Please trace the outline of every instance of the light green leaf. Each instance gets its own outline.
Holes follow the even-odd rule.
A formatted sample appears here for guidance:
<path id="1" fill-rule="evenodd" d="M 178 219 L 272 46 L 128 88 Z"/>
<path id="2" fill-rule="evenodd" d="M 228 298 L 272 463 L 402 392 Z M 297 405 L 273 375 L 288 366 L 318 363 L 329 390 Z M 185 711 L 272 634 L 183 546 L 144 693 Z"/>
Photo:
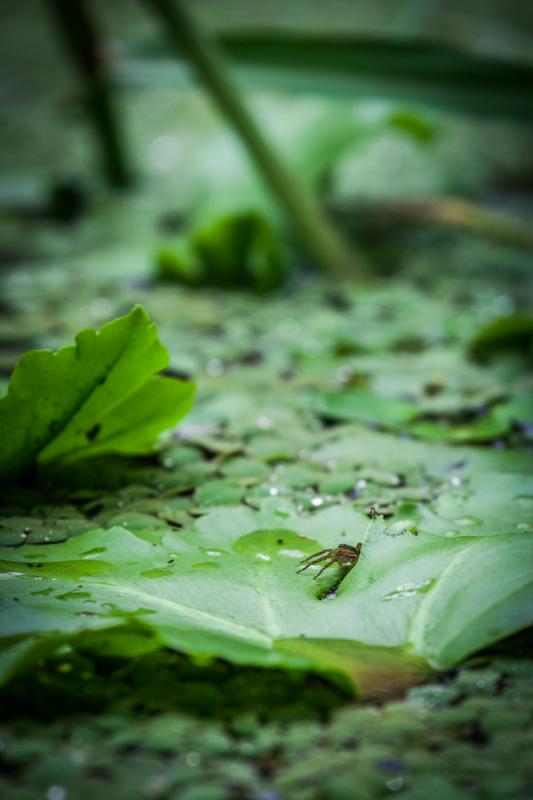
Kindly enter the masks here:
<path id="1" fill-rule="evenodd" d="M 513 608 L 512 593 L 516 590 L 524 607 L 524 561 L 519 554 L 519 537 L 511 537 L 515 549 L 505 549 L 497 536 L 493 555 L 491 540 L 453 539 L 421 533 L 390 535 L 380 519 L 372 521 L 349 506 L 336 506 L 303 518 L 290 504 L 269 497 L 257 513 L 245 508 L 215 510 L 199 519 L 194 530 L 170 532 L 151 542 L 122 528 L 88 531 L 62 543 L 4 549 L 2 582 L 5 600 L 0 625 L 7 644 L 31 639 L 42 655 L 44 642 L 57 647 L 57 636 L 71 637 L 115 625 L 141 625 L 161 644 L 189 654 L 224 658 L 235 663 L 296 668 L 343 676 L 352 686 L 369 695 L 381 695 L 418 680 L 428 668 L 427 663 L 448 665 L 525 623 L 524 614 Z M 463 603 L 451 630 L 447 625 L 447 608 L 439 598 L 457 591 L 454 565 L 466 554 L 470 565 L 496 562 L 504 551 L 506 617 L 494 602 L 494 574 L 486 581 L 481 569 L 474 602 Z M 359 563 L 347 573 L 334 566 L 314 581 L 319 565 L 297 575 L 300 559 L 337 544 L 363 542 Z M 471 647 L 461 632 L 475 629 Z M 3 656 L 11 675 L 16 668 L 11 657 Z M 439 614 L 422 611 L 433 601 Z M 455 648 L 449 631 L 462 643 Z"/>
<path id="2" fill-rule="evenodd" d="M 457 488 L 452 487 L 439 494 L 430 508 L 419 506 L 419 529 L 432 533 L 438 533 L 450 536 L 496 536 L 500 534 L 525 534 L 524 541 L 533 530 L 533 480 L 532 475 L 494 472 L 488 473 L 475 473 L 461 486 Z"/>
<path id="3" fill-rule="evenodd" d="M 140 306 L 136 306 L 129 314 L 105 325 L 98 331 L 87 329 L 77 334 L 74 344 L 55 352 L 44 350 L 30 351 L 21 357 L 12 373 L 7 395 L 0 400 L 0 476 L 12 479 L 22 474 L 36 462 L 41 465 L 104 453 L 143 454 L 153 448 L 160 433 L 174 424 L 190 410 L 194 391 L 194 384 L 154 375 L 168 365 L 168 353 L 157 335 L 157 329 Z"/>
<path id="4" fill-rule="evenodd" d="M 236 211 L 228 215 L 217 215 L 206 224 L 194 228 L 187 237 L 183 237 L 173 244 L 166 245 L 156 256 L 156 268 L 162 278 L 192 285 L 208 285 L 226 287 L 239 286 L 251 288 L 259 292 L 271 290 L 282 282 L 286 273 L 286 261 L 281 242 L 267 217 L 256 211 Z"/>
<path id="5" fill-rule="evenodd" d="M 422 601 L 412 627 L 411 640 L 416 651 L 427 658 L 435 666 L 446 669 L 477 649 L 533 624 L 533 580 L 531 566 L 533 562 L 533 539 L 519 535 L 480 540 L 463 550 L 450 563 L 432 592 Z"/>

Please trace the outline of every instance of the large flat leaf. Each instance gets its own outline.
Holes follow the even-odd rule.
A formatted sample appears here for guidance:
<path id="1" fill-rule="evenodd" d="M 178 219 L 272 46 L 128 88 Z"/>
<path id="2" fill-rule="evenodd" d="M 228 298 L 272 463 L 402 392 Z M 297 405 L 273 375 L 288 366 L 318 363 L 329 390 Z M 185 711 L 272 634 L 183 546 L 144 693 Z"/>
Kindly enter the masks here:
<path id="1" fill-rule="evenodd" d="M 339 674 L 367 695 L 380 695 L 415 681 L 431 667 L 448 666 L 479 648 L 526 625 L 530 617 L 532 585 L 525 579 L 523 552 L 525 537 L 518 534 L 492 539 L 452 538 L 387 530 L 380 518 L 373 520 L 347 506 L 335 506 L 304 518 L 290 505 L 269 497 L 257 513 L 244 507 L 214 510 L 198 520 L 193 530 L 162 535 L 120 528 L 88 531 L 62 543 L 4 548 L 2 582 L 5 600 L 0 621 L 4 639 L 4 680 L 44 648 L 55 648 L 59 639 L 126 624 L 142 625 L 159 643 L 190 654 L 221 657 L 236 663 L 297 668 Z M 299 560 L 320 549 L 359 541 L 364 543 L 359 564 L 344 576 L 335 567 L 316 581 L 308 574 L 295 574 Z M 455 611 L 459 577 L 466 562 L 479 572 L 473 599 Z M 506 580 L 494 591 L 494 569 L 502 557 Z M 484 566 L 494 565 L 485 579 Z"/>
<path id="2" fill-rule="evenodd" d="M 346 390 L 323 392 L 316 392 L 313 396 L 311 401 L 313 410 L 327 419 L 357 422 L 370 422 L 393 426 L 407 422 L 417 412 L 414 404 L 401 399 L 381 396 L 364 389 L 354 390 Z"/>
<path id="3" fill-rule="evenodd" d="M 476 116 L 505 118 L 518 121 L 532 120 L 533 72 L 530 64 L 473 53 L 447 44 L 412 39 L 346 35 L 248 31 L 222 35 L 219 42 L 239 69 L 242 77 L 250 83 L 318 94 L 347 96 L 353 98 L 379 98 L 417 103 Z M 173 82 L 186 80 L 191 76 L 168 61 L 171 52 L 162 42 L 151 42 L 133 47 L 130 60 L 126 60 L 122 67 L 121 80 L 145 83 L 155 71 L 160 78 Z M 153 58 L 159 58 L 159 68 L 154 70 Z"/>
<path id="4" fill-rule="evenodd" d="M 422 530 L 446 535 L 495 536 L 506 533 L 531 533 L 533 529 L 533 481 L 530 474 L 518 474 L 494 472 L 481 472 L 475 474 L 459 487 L 450 486 L 437 496 L 431 507 L 419 507 L 420 516 L 418 525 Z"/>
<path id="5" fill-rule="evenodd" d="M 378 97 L 411 101 L 482 116 L 496 116 L 524 121 L 532 119 L 533 97 L 533 70 L 530 65 L 481 56 L 442 44 L 412 40 L 346 36 L 325 36 L 273 33 L 227 35 L 221 42 L 236 63 L 256 68 L 258 77 L 272 84 L 280 84 L 291 88 L 349 95 L 353 97 Z"/>
<path id="6" fill-rule="evenodd" d="M 158 338 L 157 330 L 141 307 L 137 306 L 127 315 L 105 325 L 98 331 L 87 329 L 77 334 L 74 345 L 65 347 L 56 352 L 45 350 L 30 351 L 21 357 L 12 374 L 6 396 L 0 399 L 0 476 L 14 480 L 35 462 L 43 464 L 109 452 L 141 454 L 151 449 L 162 431 L 172 426 L 190 410 L 194 391 L 194 384 L 154 375 L 168 365 L 168 352 Z"/>

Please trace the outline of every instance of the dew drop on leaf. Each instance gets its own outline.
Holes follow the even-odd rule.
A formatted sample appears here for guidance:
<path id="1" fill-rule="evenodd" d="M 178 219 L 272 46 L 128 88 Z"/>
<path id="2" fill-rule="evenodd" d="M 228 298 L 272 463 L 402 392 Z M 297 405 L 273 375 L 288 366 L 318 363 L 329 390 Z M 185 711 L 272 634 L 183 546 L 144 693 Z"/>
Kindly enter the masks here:
<path id="1" fill-rule="evenodd" d="M 140 573 L 141 577 L 150 578 L 156 578 L 172 576 L 172 570 L 168 568 L 153 568 L 155 569 L 148 570 Z"/>
<path id="2" fill-rule="evenodd" d="M 419 583 L 406 583 L 399 586 L 395 589 L 384 596 L 383 600 L 387 601 L 403 599 L 415 596 L 428 590 L 433 582 L 433 579 L 429 579 Z"/>
<path id="3" fill-rule="evenodd" d="M 454 523 L 463 527 L 473 526 L 477 526 L 482 524 L 482 520 L 476 517 L 470 516 L 467 516 L 459 518 L 453 520 Z"/>

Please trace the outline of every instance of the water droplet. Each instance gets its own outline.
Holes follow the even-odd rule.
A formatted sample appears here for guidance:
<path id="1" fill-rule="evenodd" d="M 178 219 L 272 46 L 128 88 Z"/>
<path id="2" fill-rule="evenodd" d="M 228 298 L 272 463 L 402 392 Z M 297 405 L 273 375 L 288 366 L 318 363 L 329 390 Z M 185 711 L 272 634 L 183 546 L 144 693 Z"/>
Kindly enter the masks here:
<path id="1" fill-rule="evenodd" d="M 406 533 L 417 533 L 417 527 L 415 521 L 412 519 L 403 519 L 395 522 L 388 526 L 384 531 L 386 535 L 393 537 L 402 535 Z"/>
<path id="2" fill-rule="evenodd" d="M 104 553 L 107 551 L 107 547 L 96 547 L 81 553 L 81 557 L 86 558 L 87 558 Z"/>
<path id="3" fill-rule="evenodd" d="M 390 592 L 383 597 L 383 600 L 388 601 L 407 598 L 415 596 L 428 590 L 434 579 L 429 579 L 419 583 L 406 583 L 399 586 L 394 590 Z"/>
<path id="4" fill-rule="evenodd" d="M 65 788 L 59 785 L 53 785 L 48 788 L 46 796 L 47 796 L 47 800 L 65 800 L 66 796 L 67 796 L 67 792 Z"/>
<path id="5" fill-rule="evenodd" d="M 222 360 L 218 358 L 213 358 L 208 360 L 205 366 L 205 370 L 206 374 L 212 377 L 217 377 L 223 374 L 224 370 L 224 364 Z"/>
<path id="6" fill-rule="evenodd" d="M 456 475 L 454 475 L 450 478 L 450 482 L 453 487 L 459 487 L 462 485 L 462 481 L 460 477 Z"/>
<path id="7" fill-rule="evenodd" d="M 76 749 L 71 752 L 69 757 L 74 764 L 81 765 L 85 764 L 87 761 L 87 752 L 81 749 Z"/>
<path id="8" fill-rule="evenodd" d="M 386 780 L 386 785 L 389 790 L 393 792 L 400 791 L 404 786 L 404 779 L 400 775 L 387 781 Z"/>
<path id="9" fill-rule="evenodd" d="M 356 483 L 356 488 L 361 489 L 366 487 L 367 485 L 367 481 L 364 479 L 359 479 Z"/>
<path id="10" fill-rule="evenodd" d="M 73 600 L 80 599 L 91 598 L 91 594 L 88 592 L 73 590 L 74 591 L 69 591 L 59 595 L 56 595 L 57 599 L 64 600 Z"/>
<path id="11" fill-rule="evenodd" d="M 212 549 L 210 550 L 206 550 L 206 554 L 211 557 L 219 557 L 223 555 L 223 551 Z"/>
<path id="12" fill-rule="evenodd" d="M 272 560 L 270 556 L 266 554 L 262 553 L 256 553 L 256 558 L 261 561 L 266 562 L 268 562 Z"/>
<path id="13" fill-rule="evenodd" d="M 269 495 L 273 496 L 277 496 L 279 493 L 279 489 L 276 487 L 270 487 L 269 490 Z"/>
<path id="14" fill-rule="evenodd" d="M 91 316 L 97 321 L 103 321 L 111 315 L 113 311 L 113 307 L 112 303 L 108 298 L 102 297 L 97 297 L 92 302 L 89 309 Z"/>
<path id="15" fill-rule="evenodd" d="M 273 423 L 271 419 L 265 416 L 260 416 L 256 422 L 257 427 L 262 430 L 268 430 L 273 427 Z"/>
<path id="16" fill-rule="evenodd" d="M 311 505 L 316 508 L 321 507 L 324 503 L 324 499 L 318 496 L 311 499 Z"/>
<path id="17" fill-rule="evenodd" d="M 465 527 L 472 526 L 477 526 L 482 524 L 482 520 L 472 516 L 467 516 L 459 518 L 453 520 L 454 523 Z"/>
<path id="18" fill-rule="evenodd" d="M 288 557 L 293 558 L 301 558 L 302 554 L 302 550 L 292 549 L 280 549 L 279 551 L 279 555 Z"/>
<path id="19" fill-rule="evenodd" d="M 185 760 L 188 766 L 193 767 L 198 767 L 201 763 L 202 759 L 200 753 L 196 752 L 190 752 L 185 755 Z"/>
<path id="20" fill-rule="evenodd" d="M 174 465 L 174 460 L 170 457 L 165 457 L 162 462 L 164 468 L 167 469 L 171 469 Z"/>
<path id="21" fill-rule="evenodd" d="M 155 569 L 148 570 L 140 573 L 141 577 L 152 579 L 156 579 L 162 577 L 167 577 L 173 574 L 171 569 L 167 568 L 153 568 Z"/>
<path id="22" fill-rule="evenodd" d="M 533 524 L 529 523 L 520 523 L 516 525 L 516 529 L 520 531 L 529 531 L 533 530 Z"/>
<path id="23" fill-rule="evenodd" d="M 346 364 L 341 366 L 337 368 L 335 375 L 336 382 L 342 385 L 350 381 L 354 373 L 354 370 L 352 366 Z"/>

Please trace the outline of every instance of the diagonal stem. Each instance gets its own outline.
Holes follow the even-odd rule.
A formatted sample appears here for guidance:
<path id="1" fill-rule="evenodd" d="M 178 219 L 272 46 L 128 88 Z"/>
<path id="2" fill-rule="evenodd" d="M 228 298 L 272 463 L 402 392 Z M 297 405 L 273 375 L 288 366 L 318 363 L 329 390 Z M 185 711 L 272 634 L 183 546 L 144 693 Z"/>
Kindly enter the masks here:
<path id="1" fill-rule="evenodd" d="M 216 44 L 204 31 L 183 0 L 143 0 L 147 7 L 158 16 L 169 37 L 171 43 L 179 53 L 185 52 L 204 84 L 244 143 L 254 164 L 287 216 L 296 234 L 309 257 L 327 273 L 340 278 L 353 278 L 360 269 L 349 246 L 327 216 L 314 193 L 284 164 L 277 151 L 264 136 L 233 81 L 224 56 Z"/>

